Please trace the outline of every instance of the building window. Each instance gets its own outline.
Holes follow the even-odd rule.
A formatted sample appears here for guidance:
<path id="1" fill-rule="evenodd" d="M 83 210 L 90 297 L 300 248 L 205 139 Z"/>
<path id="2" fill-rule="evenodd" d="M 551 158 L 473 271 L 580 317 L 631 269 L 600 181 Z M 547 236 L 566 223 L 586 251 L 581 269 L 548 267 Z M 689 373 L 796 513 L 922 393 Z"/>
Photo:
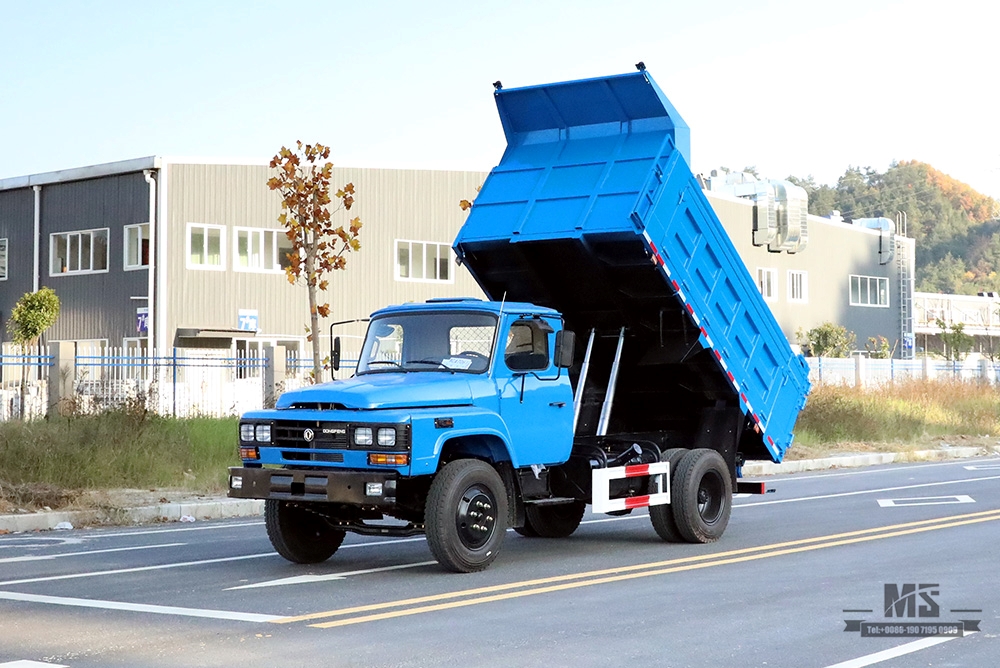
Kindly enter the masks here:
<path id="1" fill-rule="evenodd" d="M 108 272 L 108 228 L 99 229 L 55 234 L 50 235 L 50 275 Z"/>
<path id="2" fill-rule="evenodd" d="M 224 243 L 225 229 L 221 226 L 189 223 L 187 238 L 187 264 L 188 268 L 215 270 L 225 270 Z"/>
<path id="3" fill-rule="evenodd" d="M 850 275 L 850 305 L 855 306 L 889 307 L 888 278 Z"/>
<path id="4" fill-rule="evenodd" d="M 8 239 L 4 238 L 0 238 L 0 280 L 7 280 L 8 272 Z"/>
<path id="5" fill-rule="evenodd" d="M 396 279 L 406 281 L 441 282 L 453 282 L 454 278 L 450 268 L 452 263 L 452 252 L 450 246 L 445 243 L 422 242 L 418 241 L 396 240 Z"/>
<path id="6" fill-rule="evenodd" d="M 283 231 L 273 230 L 242 228 L 236 228 L 235 234 L 234 267 L 237 271 L 277 272 L 292 264 L 287 257 L 293 252 L 292 243 Z"/>
<path id="7" fill-rule="evenodd" d="M 757 273 L 757 282 L 759 290 L 766 301 L 774 301 L 776 298 L 777 270 L 772 268 L 758 268 Z"/>
<path id="8" fill-rule="evenodd" d="M 143 223 L 124 227 L 125 242 L 124 269 L 129 270 L 144 268 L 149 266 L 149 223 Z"/>
<path id="9" fill-rule="evenodd" d="M 788 302 L 795 302 L 804 303 L 808 301 L 808 289 L 807 272 L 796 270 L 788 270 Z"/>

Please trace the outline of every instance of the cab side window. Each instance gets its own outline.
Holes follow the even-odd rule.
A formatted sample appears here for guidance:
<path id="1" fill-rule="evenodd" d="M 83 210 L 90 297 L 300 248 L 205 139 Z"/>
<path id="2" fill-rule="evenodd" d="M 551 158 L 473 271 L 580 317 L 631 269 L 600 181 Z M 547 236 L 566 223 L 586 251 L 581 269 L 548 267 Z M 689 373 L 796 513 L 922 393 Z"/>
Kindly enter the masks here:
<path id="1" fill-rule="evenodd" d="M 548 369 L 549 363 L 549 351 L 547 331 L 536 321 L 514 322 L 509 331 L 505 351 L 505 362 L 512 371 L 532 371 Z"/>

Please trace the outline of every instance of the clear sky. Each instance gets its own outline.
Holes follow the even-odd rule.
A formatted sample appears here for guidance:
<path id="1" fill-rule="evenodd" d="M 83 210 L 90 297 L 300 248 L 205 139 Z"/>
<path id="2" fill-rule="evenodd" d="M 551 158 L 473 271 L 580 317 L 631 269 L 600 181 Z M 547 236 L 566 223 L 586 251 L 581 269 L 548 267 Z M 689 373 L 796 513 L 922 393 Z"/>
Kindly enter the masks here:
<path id="1" fill-rule="evenodd" d="M 492 97 L 492 81 L 512 87 L 632 71 L 640 59 L 691 127 L 694 171 L 752 166 L 769 178 L 813 175 L 818 182 L 833 184 L 849 165 L 885 170 L 893 160 L 922 160 L 987 194 L 1000 199 L 1000 89 L 998 85 L 1000 4 L 993 0 L 911 1 L 622 0 L 413 2 L 409 1 L 118 1 L 0 0 L 0 178 L 153 155 L 264 159 L 298 139 L 331 145 L 337 166 L 489 170 L 498 160 L 505 144 Z"/>

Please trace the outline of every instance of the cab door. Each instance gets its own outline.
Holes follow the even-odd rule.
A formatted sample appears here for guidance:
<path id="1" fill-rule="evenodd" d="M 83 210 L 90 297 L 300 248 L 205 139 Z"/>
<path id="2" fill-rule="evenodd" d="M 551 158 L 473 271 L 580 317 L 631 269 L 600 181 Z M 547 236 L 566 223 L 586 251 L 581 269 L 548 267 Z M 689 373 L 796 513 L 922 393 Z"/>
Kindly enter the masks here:
<path id="1" fill-rule="evenodd" d="M 495 376 L 500 396 L 500 411 L 509 433 L 516 462 L 521 466 L 558 464 L 567 460 L 572 446 L 572 428 L 573 414 L 572 391 L 567 373 L 553 365 L 553 354 L 555 343 L 555 328 L 561 326 L 558 320 L 535 316 L 509 316 L 508 325 L 500 341 L 504 344 L 495 363 Z"/>

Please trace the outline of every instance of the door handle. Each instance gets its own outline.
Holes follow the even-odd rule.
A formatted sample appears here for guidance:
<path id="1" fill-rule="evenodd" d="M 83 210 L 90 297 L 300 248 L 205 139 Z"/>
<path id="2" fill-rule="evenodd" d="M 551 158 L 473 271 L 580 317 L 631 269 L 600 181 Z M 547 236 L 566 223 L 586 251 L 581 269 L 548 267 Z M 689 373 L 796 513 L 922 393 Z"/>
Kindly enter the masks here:
<path id="1" fill-rule="evenodd" d="M 566 405 L 566 402 L 550 402 L 548 406 L 561 408 Z"/>

